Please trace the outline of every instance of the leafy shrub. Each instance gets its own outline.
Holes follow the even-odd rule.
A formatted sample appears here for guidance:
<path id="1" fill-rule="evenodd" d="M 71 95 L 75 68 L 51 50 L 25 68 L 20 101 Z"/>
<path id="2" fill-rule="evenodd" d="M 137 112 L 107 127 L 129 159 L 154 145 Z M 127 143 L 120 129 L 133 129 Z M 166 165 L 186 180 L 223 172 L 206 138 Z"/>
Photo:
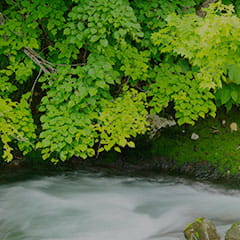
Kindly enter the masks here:
<path id="1" fill-rule="evenodd" d="M 166 0 L 162 1 L 156 0 L 150 0 L 146 1 L 138 0 L 131 1 L 131 5 L 141 26 L 144 33 L 144 39 L 140 42 L 141 46 L 146 48 L 150 50 L 152 54 L 154 59 L 157 60 L 158 58 L 158 49 L 152 44 L 151 37 L 152 33 L 166 26 L 166 19 L 168 15 L 173 13 L 182 14 L 187 11 L 195 11 L 194 6 L 198 5 L 202 1 L 190 0 L 179 1 L 173 0 L 168 1 Z"/>
<path id="2" fill-rule="evenodd" d="M 232 5 L 227 6 L 217 2 L 206 9 L 207 15 L 205 18 L 198 17 L 196 14 L 189 14 L 182 16 L 174 14 L 167 17 L 167 26 L 152 36 L 153 41 L 156 45 L 160 45 L 161 52 L 168 52 L 179 55 L 189 60 L 193 66 L 199 67 L 198 77 L 201 82 L 201 87 L 210 89 L 211 88 L 221 87 L 223 81 L 228 82 L 229 78 L 226 77 L 236 76 L 233 74 L 227 75 L 228 71 L 230 72 L 238 70 L 240 66 L 237 64 L 239 56 L 240 38 L 240 19 L 233 14 L 234 10 Z M 232 78 L 233 81 L 237 82 L 238 78 Z"/>
<path id="3" fill-rule="evenodd" d="M 143 134 L 147 131 L 147 127 L 149 124 L 147 121 L 147 117 L 148 113 L 145 108 L 146 102 L 146 93 L 139 93 L 135 90 L 131 89 L 124 94 L 113 101 L 102 101 L 103 106 L 103 110 L 98 117 L 98 124 L 96 124 L 96 130 L 100 133 L 99 152 L 104 150 L 109 151 L 113 146 L 116 151 L 121 152 L 120 147 L 124 147 L 127 146 L 131 147 L 135 147 L 134 142 L 128 140 L 134 138 L 139 134 Z"/>
<path id="4" fill-rule="evenodd" d="M 240 84 L 239 75 L 238 52 L 240 35 L 239 18 L 234 14 L 232 5 L 214 4 L 207 10 L 207 15 L 204 19 L 196 16 L 194 7 L 200 4 L 200 0 L 183 1 L 173 0 L 169 1 L 111 0 L 58 0 L 54 1 L 40 0 L 5 1 L 0 2 L 0 135 L 4 150 L 3 158 L 9 162 L 12 158 L 12 148 L 17 143 L 20 150 L 25 154 L 36 148 L 41 149 L 43 159 L 50 159 L 54 162 L 63 161 L 74 156 L 85 158 L 94 156 L 99 152 L 113 149 L 118 152 L 125 146 L 134 147 L 134 138 L 139 134 L 143 134 L 149 129 L 148 114 L 161 114 L 168 105 L 173 102 L 179 124 L 193 124 L 199 118 L 208 114 L 215 116 L 216 107 L 214 101 L 216 96 L 216 103 L 230 106 L 235 103 L 239 103 L 238 88 Z M 40 112 L 40 126 L 34 123 L 32 113 Z M 34 94 L 36 85 L 39 91 Z M 34 119 L 39 120 L 35 114 Z"/>
<path id="5" fill-rule="evenodd" d="M 47 90 L 47 95 L 43 97 L 40 109 L 45 114 L 41 117 L 42 127 L 43 130 L 40 135 L 41 142 L 37 144 L 37 148 L 42 148 L 43 158 L 49 158 L 52 152 L 57 154 L 54 159 L 58 157 L 63 161 L 75 155 L 84 158 L 88 156 L 92 156 L 96 153 L 93 148 L 97 135 L 94 129 L 94 122 L 100 110 L 100 102 L 104 99 L 113 99 L 109 92 L 109 84 L 114 84 L 118 77 L 118 72 L 114 71 L 112 67 L 104 57 L 89 56 L 88 64 L 82 67 L 78 65 L 75 69 L 70 66 L 60 66 L 55 73 L 50 76 L 46 76 L 41 79 L 44 83 L 43 88 Z"/>
<path id="6" fill-rule="evenodd" d="M 189 70 L 185 70 L 179 65 L 171 65 L 166 63 L 154 68 L 155 74 L 155 83 L 151 84 L 148 94 L 151 98 L 149 105 L 153 107 L 151 111 L 152 114 L 156 113 L 160 113 L 164 108 L 168 106 L 169 102 L 173 101 L 175 105 L 174 107 L 176 111 L 176 116 L 178 119 L 178 123 L 181 125 L 185 123 L 193 125 L 200 115 L 203 119 L 208 112 L 214 117 L 215 116 L 216 108 L 214 102 L 213 103 L 214 96 L 211 92 L 205 89 L 200 88 L 200 81 L 196 78 L 196 74 Z"/>
<path id="7" fill-rule="evenodd" d="M 10 144 L 12 142 L 17 141 L 19 149 L 25 154 L 31 151 L 34 147 L 36 137 L 35 132 L 35 125 L 34 125 L 27 101 L 29 95 L 24 95 L 19 103 L 13 102 L 9 99 L 4 99 L 0 97 L 0 137 L 3 144 L 4 151 L 3 155 L 3 159 L 9 162 L 13 159 L 12 151 L 13 149 Z"/>

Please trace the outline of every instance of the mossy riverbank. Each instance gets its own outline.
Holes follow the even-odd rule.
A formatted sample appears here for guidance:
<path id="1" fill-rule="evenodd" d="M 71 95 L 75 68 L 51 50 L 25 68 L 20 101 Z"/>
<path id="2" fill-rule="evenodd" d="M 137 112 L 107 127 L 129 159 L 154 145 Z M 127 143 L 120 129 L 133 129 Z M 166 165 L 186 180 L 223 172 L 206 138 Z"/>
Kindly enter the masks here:
<path id="1" fill-rule="evenodd" d="M 41 160 L 39 154 L 35 153 L 31 155 L 26 159 L 15 160 L 9 164 L 1 163 L 1 172 L 8 176 L 13 174 L 19 176 L 18 171 L 23 178 L 32 174 L 35 175 L 53 174 L 65 171 L 80 169 L 94 171 L 106 171 L 108 175 L 141 174 L 145 175 L 162 173 L 175 174 L 183 176 L 189 176 L 198 179 L 213 180 L 226 180 L 235 182 L 240 180 L 240 133 L 239 129 L 231 129 L 230 125 L 233 123 L 237 126 L 240 126 L 240 117 L 239 110 L 235 108 L 231 111 L 227 113 L 224 109 L 220 110 L 215 118 L 208 118 L 198 121 L 196 125 L 192 126 L 176 126 L 164 129 L 156 136 L 151 140 L 146 136 L 138 138 L 135 149 L 123 149 L 121 154 L 113 152 L 102 154 L 96 159 L 81 160 L 73 158 L 65 163 L 54 165 L 46 161 Z M 194 134 L 199 137 L 195 140 L 190 137 Z"/>
<path id="2" fill-rule="evenodd" d="M 155 155 L 164 156 L 169 159 L 174 161 L 180 168 L 185 165 L 190 165 L 187 167 L 191 169 L 191 165 L 197 165 L 200 167 L 204 168 L 204 165 L 210 165 L 224 176 L 240 174 L 240 131 L 237 129 L 240 124 L 240 116 L 238 108 L 227 113 L 223 110 L 219 111 L 215 119 L 211 118 L 200 120 L 196 125 L 192 126 L 180 127 L 176 126 L 162 131 L 160 136 L 153 141 L 152 152 Z M 192 139 L 193 133 L 198 139 Z"/>

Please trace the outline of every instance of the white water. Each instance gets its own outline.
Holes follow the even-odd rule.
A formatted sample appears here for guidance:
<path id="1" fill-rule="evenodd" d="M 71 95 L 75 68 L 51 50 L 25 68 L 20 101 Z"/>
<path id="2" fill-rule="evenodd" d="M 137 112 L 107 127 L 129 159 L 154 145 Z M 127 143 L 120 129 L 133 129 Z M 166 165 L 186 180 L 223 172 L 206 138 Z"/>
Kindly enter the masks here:
<path id="1" fill-rule="evenodd" d="M 113 178 L 79 172 L 69 175 L 53 177 L 45 177 L 40 179 L 4 185 L 0 185 L 0 240 L 7 240 L 157 240 L 173 240 L 184 239 L 182 231 L 187 224 L 198 217 L 204 216 L 214 221 L 221 236 L 231 224 L 240 220 L 240 191 L 226 190 L 199 183 L 195 183 L 178 178 L 162 177 L 152 179 L 117 177 Z"/>

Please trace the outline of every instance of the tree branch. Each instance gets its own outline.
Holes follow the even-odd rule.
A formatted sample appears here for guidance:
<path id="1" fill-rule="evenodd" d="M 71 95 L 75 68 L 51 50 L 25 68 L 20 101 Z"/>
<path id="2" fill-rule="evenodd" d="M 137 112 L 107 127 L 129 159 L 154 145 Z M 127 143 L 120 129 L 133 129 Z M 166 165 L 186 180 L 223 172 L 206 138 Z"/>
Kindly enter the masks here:
<path id="1" fill-rule="evenodd" d="M 52 64 L 44 59 L 40 56 L 33 50 L 31 48 L 25 47 L 24 46 L 23 50 L 26 55 L 34 62 L 40 67 L 43 72 L 48 74 L 56 72 L 56 70 L 52 65 Z"/>

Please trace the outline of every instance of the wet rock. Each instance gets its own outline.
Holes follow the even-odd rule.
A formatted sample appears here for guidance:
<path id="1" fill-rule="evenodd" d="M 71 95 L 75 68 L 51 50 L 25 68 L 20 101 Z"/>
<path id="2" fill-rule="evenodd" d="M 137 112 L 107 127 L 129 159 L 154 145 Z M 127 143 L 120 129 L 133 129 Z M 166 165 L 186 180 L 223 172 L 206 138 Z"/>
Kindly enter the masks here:
<path id="1" fill-rule="evenodd" d="M 192 223 L 187 226 L 184 231 L 185 238 L 188 240 L 220 240 L 220 238 L 216 231 L 216 228 L 214 224 L 209 220 L 205 218 L 198 218 Z"/>
<path id="2" fill-rule="evenodd" d="M 227 232 L 225 238 L 225 240 L 240 240 L 240 223 L 237 223 L 233 224 L 229 230 Z"/>

